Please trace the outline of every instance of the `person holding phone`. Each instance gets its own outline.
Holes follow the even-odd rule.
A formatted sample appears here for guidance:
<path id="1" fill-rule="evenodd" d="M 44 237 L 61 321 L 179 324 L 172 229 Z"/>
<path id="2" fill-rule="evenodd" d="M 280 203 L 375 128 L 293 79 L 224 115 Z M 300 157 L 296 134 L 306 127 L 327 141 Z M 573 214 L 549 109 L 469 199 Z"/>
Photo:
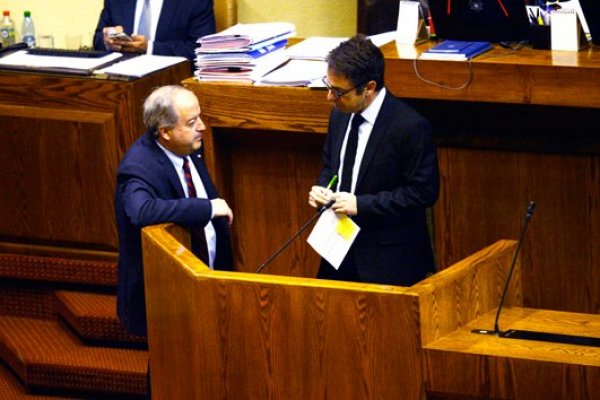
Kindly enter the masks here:
<path id="1" fill-rule="evenodd" d="M 215 21 L 213 7 L 213 0 L 104 0 L 104 4 L 94 36 L 94 49 L 99 50 L 109 50 L 130 53 L 180 56 L 193 60 L 195 56 L 196 40 L 202 36 L 215 33 Z"/>

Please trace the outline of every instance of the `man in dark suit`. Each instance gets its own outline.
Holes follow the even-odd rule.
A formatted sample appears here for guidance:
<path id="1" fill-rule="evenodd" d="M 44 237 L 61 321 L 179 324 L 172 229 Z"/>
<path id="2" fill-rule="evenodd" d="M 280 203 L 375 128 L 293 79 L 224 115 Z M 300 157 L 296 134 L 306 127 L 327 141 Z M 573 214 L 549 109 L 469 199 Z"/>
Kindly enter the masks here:
<path id="1" fill-rule="evenodd" d="M 332 211 L 350 216 L 361 229 L 338 270 L 322 259 L 318 278 L 410 286 L 435 270 L 434 259 L 426 221 L 426 209 L 434 204 L 438 196 L 439 184 L 437 157 L 430 124 L 411 107 L 387 91 L 384 85 L 384 59 L 380 49 L 361 34 L 342 43 L 328 55 L 327 75 L 323 82 L 329 87 L 328 98 L 335 106 L 330 117 L 329 126 L 322 153 L 323 165 L 317 184 L 309 192 L 309 204 L 314 207 L 320 207 L 335 199 Z M 338 188 L 327 189 L 326 185 L 335 174 L 340 178 Z M 352 129 L 353 121 L 358 121 L 356 129 Z"/>
<path id="2" fill-rule="evenodd" d="M 198 100 L 192 92 L 179 86 L 165 86 L 155 90 L 144 102 L 144 122 L 149 130 L 136 141 L 123 157 L 117 172 L 117 186 L 115 196 L 115 207 L 119 238 L 119 252 L 117 309 L 120 320 L 128 332 L 146 336 L 146 320 L 141 242 L 141 229 L 145 226 L 168 222 L 176 223 L 191 228 L 193 251 L 211 268 L 230 270 L 232 266 L 229 227 L 233 219 L 232 211 L 224 200 L 220 199 L 206 169 L 201 152 L 201 139 L 205 126 L 201 120 Z"/>
<path id="3" fill-rule="evenodd" d="M 114 51 L 162 55 L 180 56 L 193 60 L 195 56 L 194 51 L 197 46 L 196 41 L 199 37 L 210 34 L 215 33 L 215 21 L 212 0 L 135 0 L 105 0 L 104 4 L 94 36 L 94 48 L 98 50 L 110 49 Z M 130 35 L 131 40 L 110 36 L 116 33 L 125 33 Z"/>

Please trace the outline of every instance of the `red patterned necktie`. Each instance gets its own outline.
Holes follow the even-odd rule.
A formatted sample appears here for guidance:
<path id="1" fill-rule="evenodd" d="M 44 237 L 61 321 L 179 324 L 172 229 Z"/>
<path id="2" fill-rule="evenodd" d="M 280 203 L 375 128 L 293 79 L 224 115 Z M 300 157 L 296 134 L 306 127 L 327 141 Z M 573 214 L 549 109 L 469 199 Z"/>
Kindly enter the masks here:
<path id="1" fill-rule="evenodd" d="M 209 265 L 209 261 L 208 250 L 205 232 L 203 227 L 191 227 L 191 232 L 192 248 L 200 259 L 207 265 Z M 185 181 L 188 189 L 188 198 L 197 198 L 197 193 L 193 183 L 189 164 L 188 157 L 183 157 L 183 169 Z"/>

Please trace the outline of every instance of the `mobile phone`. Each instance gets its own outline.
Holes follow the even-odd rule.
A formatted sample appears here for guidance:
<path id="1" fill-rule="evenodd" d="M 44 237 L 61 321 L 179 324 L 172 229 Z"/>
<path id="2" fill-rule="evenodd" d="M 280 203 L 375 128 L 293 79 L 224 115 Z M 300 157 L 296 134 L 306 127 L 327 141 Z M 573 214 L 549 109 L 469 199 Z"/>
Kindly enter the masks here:
<path id="1" fill-rule="evenodd" d="M 117 40 L 124 41 L 132 41 L 132 38 L 128 35 L 122 32 L 116 32 L 112 33 L 109 33 L 109 37 L 113 38 Z"/>

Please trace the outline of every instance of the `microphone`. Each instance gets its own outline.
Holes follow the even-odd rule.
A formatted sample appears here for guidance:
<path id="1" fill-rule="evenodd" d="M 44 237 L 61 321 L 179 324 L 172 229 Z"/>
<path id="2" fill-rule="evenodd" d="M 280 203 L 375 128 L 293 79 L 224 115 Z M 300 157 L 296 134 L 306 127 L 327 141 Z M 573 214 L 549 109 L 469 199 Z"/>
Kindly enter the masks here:
<path id="1" fill-rule="evenodd" d="M 502 332 L 499 327 L 499 318 L 504 302 L 506 294 L 516 263 L 517 257 L 521 249 L 527 227 L 532 216 L 536 205 L 534 201 L 530 201 L 527 208 L 523 225 L 521 231 L 519 240 L 512 261 L 499 304 L 495 318 L 493 330 L 477 329 L 472 330 L 471 333 L 485 334 L 499 336 Z"/>
<path id="2" fill-rule="evenodd" d="M 256 273 L 260 273 L 271 261 L 291 244 L 294 240 L 297 237 L 313 222 L 326 210 L 330 208 L 335 202 L 334 198 L 327 203 L 328 204 L 321 206 L 318 210 L 303 226 L 274 253 L 256 270 Z"/>
<path id="3" fill-rule="evenodd" d="M 277 255 L 287 248 L 292 241 L 298 236 L 318 217 L 327 209 L 328 209 L 335 203 L 335 199 L 331 199 L 326 205 L 320 207 L 315 215 L 308 220 L 285 244 L 272 255 L 257 269 L 256 273 L 260 273 Z M 338 178 L 338 175 L 333 175 L 327 186 L 326 190 L 330 190 L 336 182 Z"/>

